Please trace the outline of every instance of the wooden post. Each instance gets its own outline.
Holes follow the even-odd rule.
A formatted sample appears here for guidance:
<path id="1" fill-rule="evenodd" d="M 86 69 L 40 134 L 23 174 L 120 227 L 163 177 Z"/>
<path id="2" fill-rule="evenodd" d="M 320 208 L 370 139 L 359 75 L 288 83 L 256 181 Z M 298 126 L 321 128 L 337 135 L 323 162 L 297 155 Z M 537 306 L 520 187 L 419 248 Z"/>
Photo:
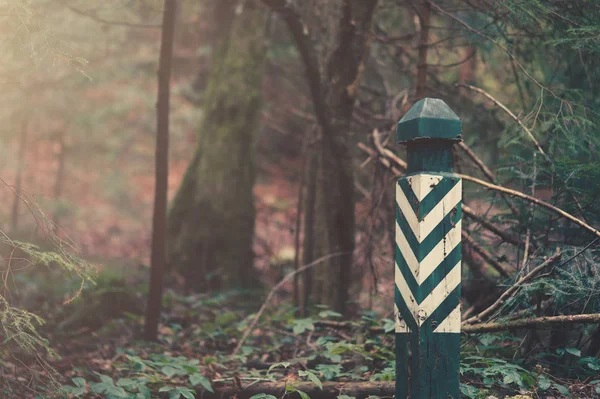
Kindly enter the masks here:
<path id="1" fill-rule="evenodd" d="M 460 330 L 461 317 L 460 298 L 461 266 L 461 179 L 452 174 L 453 161 L 452 146 L 461 140 L 461 122 L 457 115 L 440 99 L 425 98 L 416 103 L 397 124 L 397 141 L 407 146 L 408 174 L 397 181 L 396 192 L 395 308 L 396 324 L 396 399 L 459 398 Z"/>

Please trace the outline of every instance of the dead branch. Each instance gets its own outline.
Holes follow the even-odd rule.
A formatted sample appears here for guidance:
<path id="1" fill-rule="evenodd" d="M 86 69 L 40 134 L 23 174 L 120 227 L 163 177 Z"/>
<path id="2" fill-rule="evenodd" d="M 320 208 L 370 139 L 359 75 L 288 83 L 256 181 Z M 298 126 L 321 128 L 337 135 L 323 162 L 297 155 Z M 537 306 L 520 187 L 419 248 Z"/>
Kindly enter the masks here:
<path id="1" fill-rule="evenodd" d="M 461 331 L 468 334 L 477 333 L 485 333 L 520 329 L 534 327 L 546 327 L 551 325 L 576 323 L 583 324 L 593 324 L 600 323 L 600 313 L 596 314 L 566 315 L 532 318 L 503 322 L 484 323 L 471 325 L 466 325 L 461 327 Z"/>
<path id="2" fill-rule="evenodd" d="M 277 397 L 296 398 L 300 399 L 300 395 L 296 393 L 286 392 L 286 384 L 306 393 L 311 399 L 337 399 L 339 395 L 347 395 L 359 399 L 363 399 L 370 396 L 389 397 L 393 396 L 395 389 L 395 381 L 353 382 L 323 382 L 323 388 L 321 389 L 312 382 L 301 382 L 295 381 L 289 384 L 285 382 L 261 382 L 250 385 L 246 387 L 228 386 L 214 388 L 215 392 L 211 393 L 200 387 L 195 387 L 199 397 L 206 399 L 214 399 L 229 398 L 246 399 L 258 394 L 269 394 Z"/>
<path id="3" fill-rule="evenodd" d="M 569 220 L 592 233 L 597 237 L 600 237 L 600 231 L 599 231 L 585 222 L 579 219 L 567 212 L 553 205 L 518 191 L 506 188 L 498 185 L 492 184 L 471 176 L 462 174 L 455 174 L 464 180 L 473 182 L 489 189 L 505 193 L 511 196 L 518 197 L 532 203 L 549 210 Z"/>
<path id="4" fill-rule="evenodd" d="M 482 172 L 487 179 L 492 183 L 496 183 L 496 177 L 483 162 L 464 142 L 459 142 L 459 146 L 476 165 Z M 519 211 L 505 196 L 501 194 L 502 197 L 514 215 L 519 215 Z"/>
<path id="5" fill-rule="evenodd" d="M 547 267 L 560 260 L 561 254 L 558 249 L 554 255 L 520 279 L 503 293 L 493 304 L 486 309 L 475 316 L 463 321 L 463 324 L 472 324 L 480 321 L 498 309 L 510 298 L 515 295 L 524 284 L 531 280 Z"/>
<path id="6" fill-rule="evenodd" d="M 505 112 L 527 133 L 539 152 L 543 155 L 544 159 L 551 167 L 554 171 L 554 163 L 550 157 L 546 154 L 539 143 L 535 138 L 531 130 L 526 127 L 519 118 L 504 105 L 488 93 L 482 89 L 468 84 L 456 84 L 455 87 L 462 87 L 470 89 L 486 97 Z M 585 213 L 577 197 L 567 188 L 565 188 L 567 192 L 578 208 L 586 222 Z M 567 182 L 559 176 L 558 177 L 565 183 Z"/>
<path id="7" fill-rule="evenodd" d="M 401 177 L 404 173 L 406 171 L 407 165 L 405 161 L 399 158 L 390 150 L 384 147 L 381 141 L 381 135 L 375 130 L 373 134 L 373 143 L 377 151 L 363 143 L 358 143 L 357 147 L 369 155 L 369 159 L 375 159 L 388 169 L 397 177 Z M 479 216 L 469 207 L 463 204 L 462 210 L 465 215 L 475 220 L 479 221 L 482 226 L 500 237 L 507 242 L 522 246 L 524 244 L 515 237 L 511 237 L 508 233 L 504 232 L 499 228 L 484 220 Z"/>
<path id="8" fill-rule="evenodd" d="M 503 104 L 496 99 L 484 90 L 474 86 L 466 84 L 459 83 L 454 86 L 458 87 L 462 87 L 476 92 L 482 95 L 490 100 L 497 106 L 510 116 L 527 134 L 530 138 L 536 147 L 539 152 L 543 155 L 546 161 L 552 164 L 552 161 L 542 148 L 541 146 L 529 128 L 527 128 L 519 118 Z"/>
<path id="9" fill-rule="evenodd" d="M 321 73 L 319 61 L 317 56 L 317 52 L 312 43 L 310 33 L 300 16 L 290 3 L 285 0 L 262 0 L 262 2 L 280 15 L 288 27 L 300 54 L 304 65 L 307 81 L 309 86 L 315 114 L 318 122 L 325 132 L 330 132 L 329 121 L 325 113 L 326 108 L 322 91 Z"/>

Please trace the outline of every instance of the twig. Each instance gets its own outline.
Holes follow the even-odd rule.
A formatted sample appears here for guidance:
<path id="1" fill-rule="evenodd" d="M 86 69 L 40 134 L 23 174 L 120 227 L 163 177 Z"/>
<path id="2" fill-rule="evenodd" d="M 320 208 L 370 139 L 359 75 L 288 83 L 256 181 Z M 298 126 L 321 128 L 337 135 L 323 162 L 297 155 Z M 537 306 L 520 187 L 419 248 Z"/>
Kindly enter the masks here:
<path id="1" fill-rule="evenodd" d="M 462 239 L 472 247 L 475 252 L 479 255 L 504 277 L 510 277 L 511 273 L 506 266 L 503 265 L 495 259 L 494 259 L 493 255 L 479 244 L 471 237 L 467 231 L 461 230 Z"/>
<path id="2" fill-rule="evenodd" d="M 483 162 L 463 141 L 459 142 L 459 146 L 476 165 L 490 182 L 496 183 L 496 177 Z M 501 195 L 507 205 L 511 210 L 514 215 L 519 215 L 519 210 L 503 195 Z"/>
<path id="3" fill-rule="evenodd" d="M 444 10 L 434 3 L 428 0 L 428 2 L 434 9 L 443 14 L 453 19 L 458 22 L 462 25 L 468 30 L 490 41 L 505 52 L 516 65 L 522 70 L 525 75 L 539 87 L 547 91 L 557 98 L 559 98 L 551 89 L 544 86 L 523 67 L 523 66 L 512 53 L 512 52 L 505 47 L 501 44 L 491 37 L 473 28 L 469 25 L 459 18 Z"/>
<path id="4" fill-rule="evenodd" d="M 531 130 L 525 126 L 517 116 L 504 105 L 484 90 L 477 87 L 466 84 L 457 84 L 454 86 L 467 88 L 481 94 L 492 101 L 496 105 L 508 114 L 512 118 L 513 118 L 520 127 L 526 132 L 533 142 L 537 149 L 543 156 L 545 161 L 549 164 L 554 172 L 555 167 L 554 163 L 550 157 L 546 154 L 539 143 L 535 138 Z M 565 189 L 572 199 L 581 213 L 585 220 L 585 213 L 578 199 L 566 186 L 566 180 L 559 176 L 558 176 L 565 184 Z"/>
<path id="5" fill-rule="evenodd" d="M 462 87 L 476 92 L 491 100 L 494 104 L 500 108 L 506 113 L 525 131 L 532 141 L 538 150 L 544 157 L 546 161 L 552 164 L 552 161 L 543 149 L 529 128 L 527 128 L 519 118 L 509 109 L 503 104 L 488 93 L 482 89 L 471 85 L 458 83 L 454 85 L 457 87 Z"/>
<path id="6" fill-rule="evenodd" d="M 317 265 L 322 262 L 331 258 L 348 254 L 348 252 L 336 252 L 338 253 L 329 254 L 319 258 L 314 261 L 295 270 L 289 273 L 276 285 L 272 289 L 267 296 L 267 297 L 248 328 L 247 329 L 238 343 L 238 344 L 231 355 L 236 355 L 239 351 L 249 335 L 254 329 L 260 317 L 266 308 L 275 293 L 290 279 L 297 274 Z"/>
<path id="7" fill-rule="evenodd" d="M 540 265 L 535 268 L 509 288 L 491 305 L 486 309 L 475 316 L 463 321 L 463 324 L 470 324 L 481 321 L 484 318 L 499 308 L 522 287 L 522 285 L 531 280 L 545 268 L 560 259 L 561 253 L 557 249 L 557 253 Z"/>

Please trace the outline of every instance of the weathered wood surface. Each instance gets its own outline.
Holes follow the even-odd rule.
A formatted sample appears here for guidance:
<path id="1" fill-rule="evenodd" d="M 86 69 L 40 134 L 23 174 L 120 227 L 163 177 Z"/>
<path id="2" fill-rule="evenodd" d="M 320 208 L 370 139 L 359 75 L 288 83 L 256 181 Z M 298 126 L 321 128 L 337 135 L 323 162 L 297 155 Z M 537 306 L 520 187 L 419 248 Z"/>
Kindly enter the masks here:
<path id="1" fill-rule="evenodd" d="M 397 130 L 398 141 L 407 145 L 407 175 L 399 179 L 396 188 L 395 314 L 396 350 L 396 397 L 416 399 L 459 398 L 459 365 L 461 316 L 460 301 L 461 266 L 462 187 L 461 179 L 452 173 L 453 161 L 452 146 L 461 139 L 461 121 L 442 100 L 426 98 L 416 103 L 399 122 Z"/>

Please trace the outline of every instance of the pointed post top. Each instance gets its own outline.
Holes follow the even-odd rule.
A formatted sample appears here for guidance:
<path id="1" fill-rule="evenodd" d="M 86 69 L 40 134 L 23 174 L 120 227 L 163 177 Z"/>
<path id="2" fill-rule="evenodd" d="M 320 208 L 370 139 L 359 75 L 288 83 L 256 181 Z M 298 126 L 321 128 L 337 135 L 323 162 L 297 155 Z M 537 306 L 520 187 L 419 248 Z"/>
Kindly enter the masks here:
<path id="1" fill-rule="evenodd" d="M 443 100 L 432 98 L 424 98 L 417 102 L 404 116 L 399 122 L 397 126 L 397 138 L 399 143 L 405 143 L 419 139 L 438 139 L 456 141 L 462 141 L 461 133 L 462 129 L 461 120 Z"/>

